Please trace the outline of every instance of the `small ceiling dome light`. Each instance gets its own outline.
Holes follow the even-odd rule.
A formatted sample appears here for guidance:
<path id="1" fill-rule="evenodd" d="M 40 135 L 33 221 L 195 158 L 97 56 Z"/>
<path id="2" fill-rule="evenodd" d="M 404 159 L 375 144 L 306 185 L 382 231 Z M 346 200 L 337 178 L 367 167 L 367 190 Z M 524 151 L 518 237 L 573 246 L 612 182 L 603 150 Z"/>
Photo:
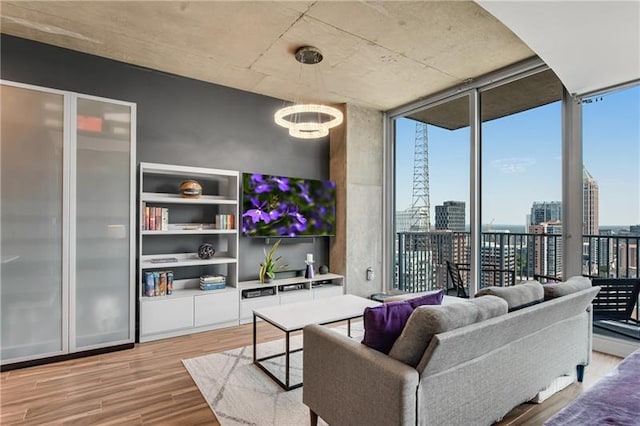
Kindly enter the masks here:
<path id="1" fill-rule="evenodd" d="M 313 139 L 323 137 L 328 135 L 330 129 L 339 125 L 343 122 L 343 115 L 341 111 L 336 108 L 319 104 L 298 103 L 294 105 L 282 108 L 274 114 L 275 123 L 281 126 L 289 129 L 289 134 L 294 137 L 305 139 Z M 309 46 L 305 46 L 298 49 L 295 54 L 296 60 L 302 64 L 317 64 L 322 61 L 323 57 L 319 49 Z"/>

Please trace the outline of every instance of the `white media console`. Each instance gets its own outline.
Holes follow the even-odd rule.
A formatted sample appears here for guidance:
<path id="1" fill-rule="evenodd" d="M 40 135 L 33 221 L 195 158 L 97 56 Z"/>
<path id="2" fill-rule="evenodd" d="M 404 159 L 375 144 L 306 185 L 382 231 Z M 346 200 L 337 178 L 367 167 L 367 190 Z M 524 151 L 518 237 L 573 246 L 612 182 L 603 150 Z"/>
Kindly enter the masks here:
<path id="1" fill-rule="evenodd" d="M 253 318 L 252 314 L 254 309 L 271 306 L 323 298 L 344 294 L 344 276 L 330 273 L 318 275 L 311 279 L 300 277 L 277 279 L 270 283 L 261 283 L 257 280 L 239 282 L 238 287 L 240 308 L 239 319 L 240 324 L 250 323 Z"/>

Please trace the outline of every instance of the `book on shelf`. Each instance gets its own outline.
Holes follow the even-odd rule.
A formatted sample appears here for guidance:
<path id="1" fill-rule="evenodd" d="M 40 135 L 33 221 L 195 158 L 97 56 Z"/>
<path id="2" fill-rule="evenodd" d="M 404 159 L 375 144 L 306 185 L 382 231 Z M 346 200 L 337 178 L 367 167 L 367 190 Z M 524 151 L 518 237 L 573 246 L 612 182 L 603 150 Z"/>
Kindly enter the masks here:
<path id="1" fill-rule="evenodd" d="M 215 222 L 216 229 L 225 230 L 229 230 L 234 229 L 235 224 L 235 220 L 234 215 L 230 214 L 217 214 Z"/>
<path id="2" fill-rule="evenodd" d="M 203 230 L 216 229 L 215 224 L 203 223 L 174 223 L 172 224 L 168 224 L 168 230 Z"/>
<path id="3" fill-rule="evenodd" d="M 204 275 L 200 277 L 200 283 L 206 283 L 204 284 L 211 283 L 218 283 L 223 282 L 223 284 L 226 280 L 226 276 L 221 274 L 215 274 L 213 275 Z"/>
<path id="4" fill-rule="evenodd" d="M 153 272 L 154 284 L 154 296 L 160 296 L 160 284 L 159 271 L 155 271 Z"/>
<path id="5" fill-rule="evenodd" d="M 155 221 L 156 207 L 150 207 L 149 216 L 149 225 L 148 230 L 155 230 Z"/>
<path id="6" fill-rule="evenodd" d="M 160 230 L 164 231 L 168 231 L 169 213 L 168 208 L 162 208 L 161 213 L 161 226 Z"/>
<path id="7" fill-rule="evenodd" d="M 161 258 L 152 258 L 148 261 L 151 263 L 173 263 L 178 262 L 178 258 L 174 257 L 165 257 Z"/>
<path id="8" fill-rule="evenodd" d="M 167 282 L 166 275 L 166 271 L 160 271 L 159 274 L 159 295 L 162 296 L 166 295 Z"/>
<path id="9" fill-rule="evenodd" d="M 201 284 L 203 283 L 200 284 L 200 289 L 204 291 L 224 289 L 226 287 L 226 283 L 224 282 L 220 282 L 222 283 Z"/>
<path id="10" fill-rule="evenodd" d="M 144 282 L 145 294 L 147 297 L 151 297 L 155 296 L 155 283 L 153 275 L 153 272 L 145 272 L 144 275 Z"/>
<path id="11" fill-rule="evenodd" d="M 148 230 L 149 228 L 149 213 L 150 207 L 146 206 L 146 202 L 142 202 L 142 216 L 141 220 L 142 222 L 141 224 L 142 230 Z"/>
<path id="12" fill-rule="evenodd" d="M 154 207 L 150 207 L 145 205 L 143 211 L 144 211 L 143 226 L 143 230 L 161 231 L 165 231 L 169 229 L 169 212 L 168 208 Z"/>
<path id="13" fill-rule="evenodd" d="M 167 271 L 167 295 L 171 295 L 173 292 L 173 272 L 171 271 Z"/>
<path id="14" fill-rule="evenodd" d="M 153 230 L 161 230 L 162 223 L 162 208 L 158 207 L 156 207 L 155 210 L 155 228 L 154 226 Z"/>
<path id="15" fill-rule="evenodd" d="M 144 292 L 145 296 L 149 297 L 169 295 L 173 294 L 173 271 L 156 271 L 152 272 L 144 272 Z"/>

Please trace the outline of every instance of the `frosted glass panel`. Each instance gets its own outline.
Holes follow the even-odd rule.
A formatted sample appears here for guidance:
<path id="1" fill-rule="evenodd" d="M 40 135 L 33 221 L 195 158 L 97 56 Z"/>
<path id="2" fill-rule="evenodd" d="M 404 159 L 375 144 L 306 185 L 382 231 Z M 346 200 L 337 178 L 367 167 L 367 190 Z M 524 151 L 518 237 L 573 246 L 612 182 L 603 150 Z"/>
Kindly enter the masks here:
<path id="1" fill-rule="evenodd" d="M 63 145 L 63 96 L 32 90 L 2 85 L 1 102 L 1 135 L 0 146 L 1 168 L 1 266 L 1 352 L 2 362 L 44 354 L 56 354 L 64 349 L 62 341 L 62 231 Z"/>
<path id="2" fill-rule="evenodd" d="M 82 347 L 129 339 L 130 294 L 129 241 L 131 231 L 129 227 L 130 209 L 130 134 L 131 112 L 129 107 L 100 101 L 78 98 L 77 118 L 76 237 L 76 347 Z"/>

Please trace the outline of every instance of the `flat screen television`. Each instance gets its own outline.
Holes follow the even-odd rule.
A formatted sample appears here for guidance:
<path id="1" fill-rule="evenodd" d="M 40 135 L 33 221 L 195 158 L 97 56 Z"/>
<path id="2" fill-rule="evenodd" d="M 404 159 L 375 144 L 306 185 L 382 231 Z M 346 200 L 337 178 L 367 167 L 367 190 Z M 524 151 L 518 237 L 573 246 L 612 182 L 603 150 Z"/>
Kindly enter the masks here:
<path id="1" fill-rule="evenodd" d="M 331 236 L 335 235 L 335 182 L 328 180 L 318 180 L 260 174 L 256 173 L 243 173 L 243 198 L 242 229 L 243 235 L 251 237 L 304 237 Z"/>

